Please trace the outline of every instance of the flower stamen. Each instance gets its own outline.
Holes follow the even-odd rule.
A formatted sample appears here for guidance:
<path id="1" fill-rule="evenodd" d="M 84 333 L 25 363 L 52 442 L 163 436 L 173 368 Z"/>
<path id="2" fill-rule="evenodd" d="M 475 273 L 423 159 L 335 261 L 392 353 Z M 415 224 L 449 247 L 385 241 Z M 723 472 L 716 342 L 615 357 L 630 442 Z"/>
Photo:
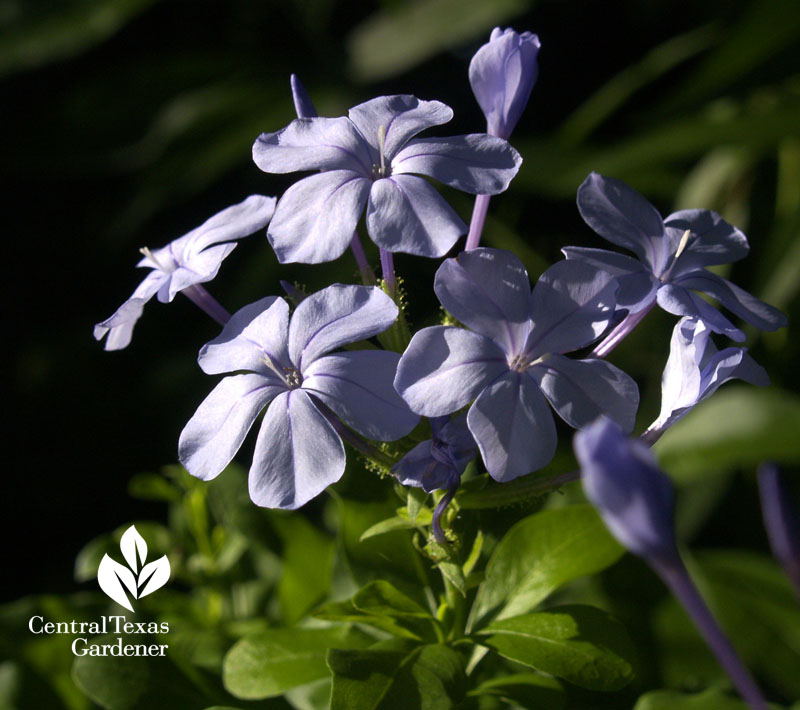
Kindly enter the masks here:
<path id="1" fill-rule="evenodd" d="M 167 268 L 156 258 L 148 247 L 143 247 L 139 249 L 140 253 L 152 262 L 155 266 L 157 268 L 163 272 L 168 273 L 172 270 Z"/>

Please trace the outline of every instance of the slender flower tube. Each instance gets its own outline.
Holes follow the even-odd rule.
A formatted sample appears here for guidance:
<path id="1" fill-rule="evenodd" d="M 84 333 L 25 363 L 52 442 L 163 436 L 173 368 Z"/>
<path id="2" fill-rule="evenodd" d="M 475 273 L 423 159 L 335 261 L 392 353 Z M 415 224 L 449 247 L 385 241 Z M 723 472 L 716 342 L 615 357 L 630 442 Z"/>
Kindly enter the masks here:
<path id="1" fill-rule="evenodd" d="M 538 76 L 538 55 L 540 44 L 538 37 L 530 32 L 518 33 L 512 29 L 502 30 L 497 26 L 491 33 L 489 42 L 483 45 L 472 58 L 469 69 L 469 77 L 473 92 L 487 120 L 487 134 L 508 139 L 522 114 Z M 491 198 L 487 195 L 477 195 L 475 202 L 465 248 L 470 251 L 478 246 Z"/>
<path id="2" fill-rule="evenodd" d="M 670 480 L 658 467 L 651 451 L 643 441 L 627 438 L 616 424 L 602 416 L 589 426 L 577 433 L 574 439 L 574 447 L 581 469 L 584 490 L 588 499 L 595 505 L 611 533 L 630 551 L 644 558 L 680 601 L 739 692 L 754 710 L 767 710 L 767 704 L 759 688 L 715 620 L 691 579 L 680 557 L 675 539 L 673 515 L 674 493 Z"/>
<path id="3" fill-rule="evenodd" d="M 758 479 L 764 523 L 774 556 L 780 562 L 800 597 L 800 522 L 798 522 L 797 512 L 792 506 L 785 485 L 775 464 L 766 462 L 759 467 Z"/>

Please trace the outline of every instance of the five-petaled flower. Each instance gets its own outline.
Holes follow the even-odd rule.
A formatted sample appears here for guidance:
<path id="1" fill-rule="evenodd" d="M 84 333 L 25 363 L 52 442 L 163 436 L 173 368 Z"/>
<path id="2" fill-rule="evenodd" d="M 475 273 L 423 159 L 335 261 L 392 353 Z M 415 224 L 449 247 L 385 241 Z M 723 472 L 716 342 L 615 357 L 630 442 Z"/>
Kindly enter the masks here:
<path id="1" fill-rule="evenodd" d="M 487 132 L 506 139 L 510 136 L 526 105 L 538 76 L 538 56 L 540 45 L 538 36 L 529 32 L 518 33 L 510 28 L 503 30 L 496 26 L 490 36 L 490 41 L 482 46 L 472 58 L 469 69 L 470 84 L 487 121 Z"/>
<path id="2" fill-rule="evenodd" d="M 685 316 L 675 326 L 672 334 L 670 352 L 662 379 L 662 398 L 660 415 L 643 436 L 651 444 L 668 428 L 688 413 L 693 407 L 713 394 L 719 386 L 731 379 L 737 378 L 758 386 L 766 386 L 770 383 L 766 371 L 747 354 L 747 349 L 742 347 L 729 347 L 720 351 L 713 343 L 709 327 L 704 321 Z"/>
<path id="3" fill-rule="evenodd" d="M 643 316 L 655 303 L 674 315 L 699 317 L 715 332 L 722 333 L 740 342 L 745 339 L 744 333 L 693 291 L 698 291 L 711 296 L 736 315 L 760 329 L 771 331 L 786 325 L 787 319 L 781 312 L 704 267 L 737 261 L 748 254 L 749 246 L 744 234 L 712 211 L 696 209 L 678 211 L 663 219 L 657 210 L 644 197 L 621 181 L 591 173 L 578 190 L 577 204 L 582 217 L 593 230 L 609 241 L 633 252 L 638 259 L 602 249 L 574 247 L 561 249 L 568 259 L 584 261 L 606 270 L 618 279 L 620 288 L 617 298 L 618 308 Z"/>
<path id="4" fill-rule="evenodd" d="M 409 433 L 418 420 L 391 386 L 399 355 L 383 350 L 352 350 L 328 354 L 341 346 L 372 337 L 389 327 L 398 315 L 397 307 L 386 294 L 374 287 L 335 284 L 303 299 L 289 319 L 289 307 L 281 297 L 267 297 L 236 312 L 216 339 L 203 346 L 198 361 L 206 374 L 237 373 L 224 378 L 201 404 L 180 435 L 179 458 L 190 473 L 206 481 L 218 475 L 234 457 L 259 413 L 268 405 L 256 443 L 248 484 L 253 502 L 265 507 L 295 510 L 340 478 L 346 465 L 344 447 L 332 413 L 357 432 L 373 440 L 395 440 Z"/>
<path id="5" fill-rule="evenodd" d="M 98 341 L 106 336 L 105 350 L 117 350 L 125 348 L 130 342 L 134 326 L 141 315 L 145 304 L 155 295 L 161 303 L 171 302 L 178 292 L 182 292 L 222 324 L 229 315 L 198 285 L 212 280 L 216 275 L 222 262 L 236 246 L 235 240 L 253 234 L 266 226 L 273 214 L 276 201 L 274 197 L 251 195 L 242 202 L 224 209 L 193 230 L 162 248 L 154 250 L 142 249 L 144 256 L 136 266 L 152 269 L 130 297 L 111 317 L 95 326 L 94 335 Z"/>
<path id="6" fill-rule="evenodd" d="M 413 138 L 424 129 L 448 122 L 453 114 L 449 107 L 439 101 L 422 101 L 409 94 L 376 98 L 350 109 L 348 117 L 330 118 L 318 117 L 298 118 L 278 132 L 261 134 L 253 146 L 253 159 L 264 172 L 283 173 L 311 170 L 322 171 L 295 182 L 281 197 L 267 234 L 280 262 L 320 263 L 338 258 L 347 248 L 366 205 L 366 228 L 372 240 L 385 250 L 438 258 L 445 254 L 467 229 L 462 220 L 427 181 L 412 172 L 429 176 L 457 189 L 475 194 L 495 194 L 505 190 L 521 164 L 521 156 L 504 140 L 484 133 L 442 138 Z"/>
<path id="7" fill-rule="evenodd" d="M 531 293 L 527 272 L 516 256 L 506 251 L 479 248 L 444 261 L 436 275 L 434 289 L 444 308 L 468 328 L 434 326 L 416 332 L 399 363 L 395 386 L 414 412 L 427 416 L 440 416 L 456 411 L 473 401 L 466 420 L 490 475 L 502 483 L 547 465 L 556 450 L 556 429 L 546 399 L 569 425 L 580 428 L 605 412 L 628 430 L 632 429 L 639 397 L 636 382 L 616 367 L 599 359 L 572 360 L 562 355 L 587 346 L 602 334 L 614 312 L 616 281 L 606 273 L 579 262 L 561 261 L 544 272 Z"/>

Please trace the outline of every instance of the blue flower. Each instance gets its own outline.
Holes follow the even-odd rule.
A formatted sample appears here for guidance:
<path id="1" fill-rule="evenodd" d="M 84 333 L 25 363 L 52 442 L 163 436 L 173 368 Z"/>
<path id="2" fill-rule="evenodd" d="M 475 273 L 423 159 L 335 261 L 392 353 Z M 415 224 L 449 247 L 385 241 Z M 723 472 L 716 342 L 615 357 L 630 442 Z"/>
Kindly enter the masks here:
<path id="1" fill-rule="evenodd" d="M 448 122 L 453 116 L 451 108 L 437 101 L 423 101 L 408 95 L 375 98 L 351 109 L 347 117 L 333 118 L 313 117 L 299 118 L 278 132 L 261 134 L 253 146 L 253 159 L 264 172 L 283 173 L 312 170 L 322 171 L 294 183 L 281 198 L 267 234 L 280 262 L 320 263 L 339 258 L 349 244 L 366 205 L 366 226 L 371 239 L 388 252 L 402 252 L 437 258 L 446 253 L 466 230 L 465 224 L 430 184 L 413 173 L 428 175 L 454 188 L 474 194 L 495 194 L 505 190 L 521 164 L 521 157 L 506 141 L 483 133 L 445 138 L 414 138 L 421 130 Z M 302 96 L 299 105 L 304 112 L 311 109 Z"/>
<path id="2" fill-rule="evenodd" d="M 621 287 L 617 297 L 617 306 L 632 315 L 645 313 L 656 303 L 671 314 L 702 318 L 714 332 L 722 333 L 740 342 L 745 339 L 744 333 L 693 291 L 705 293 L 745 321 L 761 329 L 771 331 L 786 325 L 785 315 L 727 280 L 707 270 L 705 266 L 734 262 L 746 256 L 750 248 L 744 234 L 712 211 L 695 209 L 676 212 L 664 219 L 645 198 L 621 181 L 591 173 L 578 190 L 578 207 L 582 217 L 593 230 L 609 241 L 634 253 L 636 258 L 601 249 L 569 247 L 562 250 L 568 259 L 584 261 L 606 270 L 618 279 Z"/>
<path id="3" fill-rule="evenodd" d="M 206 481 L 218 475 L 233 458 L 260 412 L 269 405 L 259 431 L 249 477 L 251 500 L 263 507 L 293 509 L 302 505 L 340 478 L 346 465 L 343 443 L 329 409 L 353 430 L 373 440 L 395 440 L 407 434 L 419 421 L 391 387 L 399 355 L 381 350 L 355 350 L 326 354 L 346 344 L 374 336 L 390 326 L 399 312 L 389 297 L 377 288 L 336 284 L 305 298 L 297 307 L 290 321 L 288 304 L 279 297 L 267 297 L 234 313 L 220 335 L 201 349 L 198 362 L 206 374 L 241 372 L 224 378 L 199 407 L 182 432 L 179 444 L 179 458 L 190 473 Z"/>
<path id="4" fill-rule="evenodd" d="M 679 559 L 675 538 L 673 517 L 674 493 L 670 480 L 658 467 L 650 448 L 642 441 L 627 438 L 617 425 L 603 416 L 574 436 L 574 447 L 581 469 L 583 487 L 587 497 L 599 511 L 605 523 L 616 539 L 629 550 L 649 560 L 672 562 Z"/>
<path id="5" fill-rule="evenodd" d="M 712 341 L 709 327 L 704 321 L 685 316 L 675 326 L 671 340 L 670 353 L 662 378 L 662 398 L 660 415 L 643 436 L 652 444 L 663 432 L 688 413 L 693 407 L 713 394 L 719 386 L 731 379 L 738 378 L 758 386 L 766 386 L 770 383 L 766 371 L 747 354 L 747 349 L 742 347 L 730 347 L 719 351 Z"/>
<path id="6" fill-rule="evenodd" d="M 156 250 L 142 249 L 144 256 L 136 266 L 152 269 L 132 295 L 111 317 L 95 326 L 94 337 L 99 340 L 106 336 L 105 350 L 116 350 L 125 348 L 131 340 L 133 328 L 143 312 L 144 306 L 155 294 L 162 303 L 171 302 L 178 292 L 182 292 L 219 322 L 224 323 L 229 316 L 199 284 L 212 280 L 216 275 L 222 262 L 235 248 L 235 240 L 252 234 L 266 226 L 273 214 L 276 198 L 253 194 L 240 203 L 224 209 L 195 229 L 164 247 Z"/>
<path id="7" fill-rule="evenodd" d="M 775 464 L 765 463 L 759 467 L 758 480 L 764 524 L 774 556 L 779 561 L 787 575 L 795 587 L 796 593 L 800 596 L 800 520 L 790 498 L 788 489 Z"/>
<path id="8" fill-rule="evenodd" d="M 394 385 L 414 412 L 431 417 L 446 415 L 472 403 L 466 420 L 489 473 L 498 481 L 507 481 L 547 465 L 554 454 L 557 436 L 547 400 L 572 427 L 583 426 L 605 412 L 631 431 L 639 398 L 636 382 L 614 366 L 599 359 L 573 360 L 563 356 L 596 340 L 607 326 L 614 311 L 616 282 L 607 274 L 583 263 L 563 261 L 546 270 L 531 293 L 527 272 L 521 262 L 510 252 L 481 248 L 444 261 L 436 275 L 434 289 L 444 308 L 468 328 L 434 326 L 416 332 L 400 361 Z"/>
<path id="9" fill-rule="evenodd" d="M 512 29 L 502 30 L 496 26 L 490 36 L 490 41 L 482 46 L 472 58 L 469 69 L 469 78 L 474 93 L 487 120 L 487 133 L 508 139 L 516 125 L 525 107 L 538 76 L 538 56 L 540 45 L 538 37 L 530 32 L 518 33 Z"/>

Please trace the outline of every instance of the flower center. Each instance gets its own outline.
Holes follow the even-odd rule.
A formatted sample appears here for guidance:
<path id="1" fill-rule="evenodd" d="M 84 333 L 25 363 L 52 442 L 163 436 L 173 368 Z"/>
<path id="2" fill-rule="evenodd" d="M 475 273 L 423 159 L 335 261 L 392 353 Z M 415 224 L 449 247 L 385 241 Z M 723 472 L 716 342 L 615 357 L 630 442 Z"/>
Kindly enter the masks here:
<path id="1" fill-rule="evenodd" d="M 166 266 L 154 256 L 148 247 L 143 247 L 139 249 L 140 253 L 152 262 L 154 266 L 153 267 L 167 274 L 173 272 L 177 267 L 176 263 L 170 268 Z"/>
<path id="2" fill-rule="evenodd" d="M 669 266 L 660 277 L 661 283 L 666 283 L 670 277 L 673 269 L 678 259 L 686 248 L 689 242 L 691 232 L 687 229 L 682 236 L 675 254 Z"/>
<path id="3" fill-rule="evenodd" d="M 524 353 L 513 356 L 508 362 L 509 368 L 513 371 L 520 372 L 524 372 L 528 369 L 536 365 L 544 362 L 552 356 L 549 352 L 531 361 L 529 354 Z"/>
<path id="4" fill-rule="evenodd" d="M 292 390 L 300 388 L 303 378 L 299 371 L 293 367 L 282 367 L 277 363 L 273 359 L 269 354 L 265 352 L 262 359 L 263 363 L 280 378 L 288 388 Z"/>
<path id="5" fill-rule="evenodd" d="M 372 167 L 372 176 L 375 180 L 387 177 L 390 173 L 390 169 L 386 164 L 384 152 L 385 152 L 385 148 L 386 128 L 382 123 L 378 129 L 378 145 L 380 160 L 379 164 L 374 164 Z"/>

